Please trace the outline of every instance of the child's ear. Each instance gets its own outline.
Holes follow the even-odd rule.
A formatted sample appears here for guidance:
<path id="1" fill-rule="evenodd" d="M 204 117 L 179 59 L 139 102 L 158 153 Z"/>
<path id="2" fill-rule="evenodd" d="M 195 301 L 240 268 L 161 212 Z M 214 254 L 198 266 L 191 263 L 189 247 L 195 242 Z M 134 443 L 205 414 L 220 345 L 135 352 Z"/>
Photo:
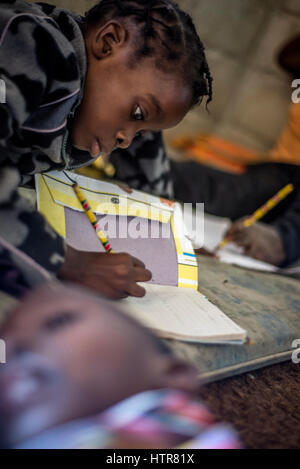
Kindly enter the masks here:
<path id="1" fill-rule="evenodd" d="M 110 21 L 103 26 L 94 33 L 92 43 L 92 51 L 94 56 L 99 60 L 103 59 L 110 56 L 114 54 L 114 52 L 125 44 L 127 40 L 127 32 L 123 25 L 116 21 Z"/>
<path id="2" fill-rule="evenodd" d="M 185 361 L 177 357 L 171 356 L 167 362 L 164 372 L 163 381 L 164 379 L 163 387 L 171 389 L 181 390 L 181 391 L 194 394 L 199 391 L 200 384 L 198 374 L 196 369 L 192 365 Z"/>

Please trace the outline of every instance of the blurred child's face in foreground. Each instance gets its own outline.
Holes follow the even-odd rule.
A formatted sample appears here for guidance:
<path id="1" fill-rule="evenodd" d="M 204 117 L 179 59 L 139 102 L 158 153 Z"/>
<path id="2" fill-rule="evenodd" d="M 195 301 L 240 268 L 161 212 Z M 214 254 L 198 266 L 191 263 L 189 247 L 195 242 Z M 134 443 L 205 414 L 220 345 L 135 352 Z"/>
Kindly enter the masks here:
<path id="1" fill-rule="evenodd" d="M 77 111 L 72 130 L 72 144 L 78 148 L 89 151 L 94 158 L 100 154 L 109 155 L 116 147 L 127 148 L 137 133 L 150 130 L 157 131 L 173 127 L 181 121 L 190 108 L 192 99 L 191 90 L 184 85 L 182 77 L 179 72 L 164 73 L 155 66 L 155 58 L 145 58 L 132 67 L 131 62 L 136 45 L 135 41 L 136 37 L 130 30 L 120 23 L 111 21 L 100 27 L 94 26 L 89 28 L 85 37 L 88 65 L 83 101 Z"/>
<path id="2" fill-rule="evenodd" d="M 6 445 L 13 445 L 54 426 L 73 420 L 98 413 L 131 395 L 148 389 L 163 388 L 174 388 L 192 392 L 197 388 L 196 376 L 194 370 L 171 355 L 162 352 L 148 332 L 112 307 L 89 294 L 66 287 L 45 287 L 29 296 L 12 316 L 0 333 L 0 337 L 6 341 L 7 351 L 7 363 L 0 366 L 0 415 L 1 429 Z"/>

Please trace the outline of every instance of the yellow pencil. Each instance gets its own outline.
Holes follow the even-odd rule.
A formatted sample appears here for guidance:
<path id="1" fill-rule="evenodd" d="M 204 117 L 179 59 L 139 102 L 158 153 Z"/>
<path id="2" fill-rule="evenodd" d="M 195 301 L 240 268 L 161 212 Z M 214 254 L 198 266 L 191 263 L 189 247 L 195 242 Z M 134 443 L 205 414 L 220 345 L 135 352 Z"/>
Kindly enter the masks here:
<path id="1" fill-rule="evenodd" d="M 77 183 L 75 182 L 72 186 L 75 193 L 87 216 L 91 224 L 95 230 L 98 237 L 104 248 L 107 253 L 113 253 L 113 251 L 109 242 L 104 232 L 100 230 L 99 229 L 99 225 L 97 219 L 88 202 L 79 187 Z"/>
<path id="2" fill-rule="evenodd" d="M 288 196 L 294 189 L 293 184 L 288 184 L 270 199 L 262 206 L 253 213 L 249 218 L 245 219 L 243 223 L 244 227 L 249 227 L 262 218 L 280 202 Z M 221 249 L 227 245 L 231 240 L 226 238 L 217 246 L 216 251 Z"/>

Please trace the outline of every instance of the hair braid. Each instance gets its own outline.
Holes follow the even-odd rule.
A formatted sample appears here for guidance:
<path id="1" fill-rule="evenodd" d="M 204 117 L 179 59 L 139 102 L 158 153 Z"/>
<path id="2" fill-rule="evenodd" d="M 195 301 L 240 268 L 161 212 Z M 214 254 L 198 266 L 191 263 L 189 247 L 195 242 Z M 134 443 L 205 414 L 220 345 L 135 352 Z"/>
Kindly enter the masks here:
<path id="1" fill-rule="evenodd" d="M 212 99 L 212 85 L 213 81 L 205 55 L 205 50 L 190 16 L 184 12 L 171 0 L 102 0 L 86 13 L 85 20 L 87 25 L 101 23 L 113 18 L 123 18 L 132 20 L 138 27 L 140 36 L 143 40 L 142 45 L 136 46 L 135 55 L 135 61 L 145 57 L 154 57 L 156 61 L 156 66 L 166 72 L 170 72 L 180 70 L 185 81 L 191 87 L 193 94 L 193 105 L 202 101 L 203 97 L 207 96 L 206 107 Z"/>

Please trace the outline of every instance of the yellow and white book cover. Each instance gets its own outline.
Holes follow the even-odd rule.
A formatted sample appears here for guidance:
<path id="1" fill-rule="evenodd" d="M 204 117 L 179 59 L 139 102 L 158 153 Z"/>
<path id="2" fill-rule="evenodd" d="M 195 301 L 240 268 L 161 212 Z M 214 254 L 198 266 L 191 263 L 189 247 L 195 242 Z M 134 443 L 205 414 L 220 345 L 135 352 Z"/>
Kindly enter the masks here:
<path id="1" fill-rule="evenodd" d="M 198 290 L 198 271 L 197 260 L 191 242 L 188 238 L 181 205 L 177 203 L 135 190 L 130 190 L 120 183 L 97 180 L 69 172 L 54 171 L 36 176 L 36 185 L 38 208 L 57 232 L 66 239 L 67 244 L 84 251 L 105 252 L 98 238 L 72 188 L 72 180 L 77 182 L 84 196 L 98 219 L 100 228 L 107 235 L 114 252 L 127 252 L 143 261 L 148 269 L 153 272 L 152 284 L 176 286 Z"/>

